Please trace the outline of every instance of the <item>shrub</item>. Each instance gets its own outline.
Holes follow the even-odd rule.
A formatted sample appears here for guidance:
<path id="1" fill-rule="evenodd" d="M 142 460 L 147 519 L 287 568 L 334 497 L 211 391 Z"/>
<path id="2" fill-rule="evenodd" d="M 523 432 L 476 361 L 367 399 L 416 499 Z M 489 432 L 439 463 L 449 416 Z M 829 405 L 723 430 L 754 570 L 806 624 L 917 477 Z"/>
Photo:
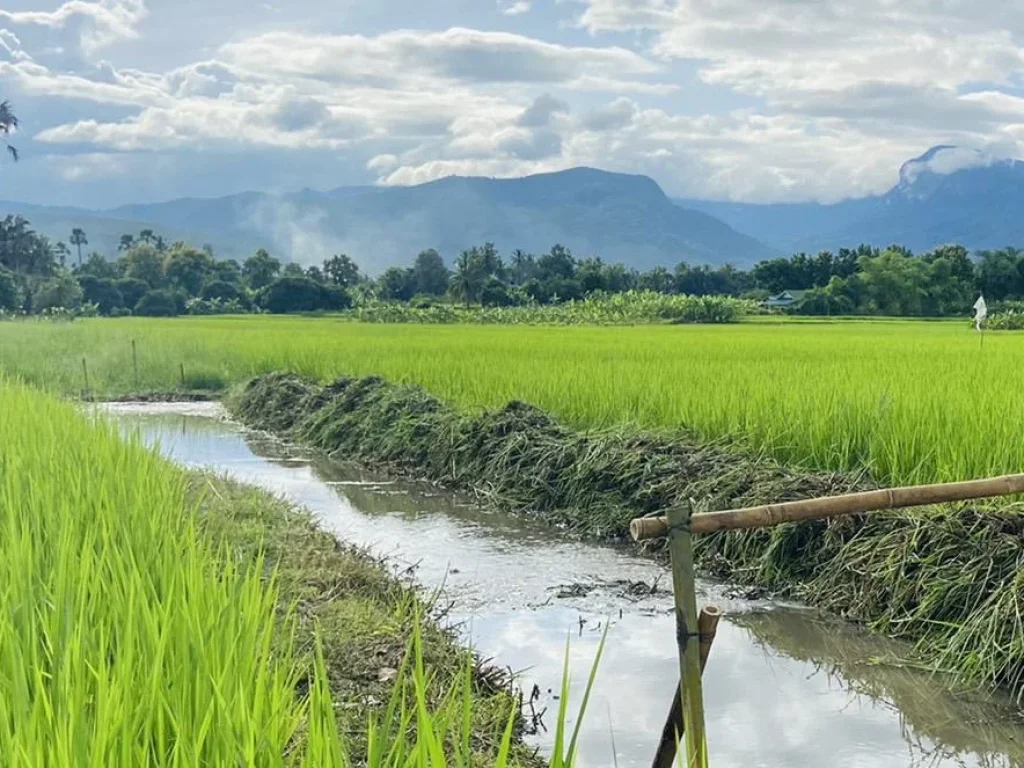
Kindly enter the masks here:
<path id="1" fill-rule="evenodd" d="M 341 310 L 351 306 L 351 298 L 344 290 L 335 286 L 325 286 L 305 277 L 287 277 L 278 278 L 260 292 L 259 305 L 268 311 L 274 313 L 284 313 L 307 312 L 322 310 Z"/>
<path id="2" fill-rule="evenodd" d="M 134 314 L 139 316 L 160 317 L 171 317 L 179 314 L 178 307 L 175 296 L 166 290 L 152 290 L 145 293 L 134 308 Z"/>

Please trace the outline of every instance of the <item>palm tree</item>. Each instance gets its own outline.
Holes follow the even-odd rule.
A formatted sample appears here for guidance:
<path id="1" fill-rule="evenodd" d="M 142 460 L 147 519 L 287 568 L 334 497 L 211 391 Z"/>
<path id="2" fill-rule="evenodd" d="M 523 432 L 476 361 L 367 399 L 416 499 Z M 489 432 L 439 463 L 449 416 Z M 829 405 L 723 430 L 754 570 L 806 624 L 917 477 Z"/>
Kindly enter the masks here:
<path id="1" fill-rule="evenodd" d="M 0 135 L 9 153 L 16 162 L 19 156 L 16 148 L 8 143 L 7 138 L 10 134 L 16 130 L 18 126 L 18 120 L 7 101 L 2 101 L 0 104 Z"/>
<path id="2" fill-rule="evenodd" d="M 78 259 L 79 268 L 82 264 L 82 246 L 88 244 L 86 233 L 80 228 L 75 227 L 72 231 L 69 242 L 77 247 Z"/>
<path id="3" fill-rule="evenodd" d="M 481 253 L 476 247 L 467 251 L 463 251 L 456 260 L 454 273 L 451 279 L 451 288 L 455 296 L 463 301 L 466 306 L 478 300 L 486 279 Z"/>
<path id="4" fill-rule="evenodd" d="M 66 266 L 67 258 L 70 254 L 68 247 L 63 241 L 60 241 L 55 244 L 54 250 L 61 267 Z"/>

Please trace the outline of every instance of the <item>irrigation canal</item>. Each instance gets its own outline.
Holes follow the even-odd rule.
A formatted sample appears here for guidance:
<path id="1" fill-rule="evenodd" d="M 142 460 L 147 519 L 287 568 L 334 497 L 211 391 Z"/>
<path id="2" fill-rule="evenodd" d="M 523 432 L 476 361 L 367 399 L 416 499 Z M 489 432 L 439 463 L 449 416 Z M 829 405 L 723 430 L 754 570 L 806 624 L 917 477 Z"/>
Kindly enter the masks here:
<path id="1" fill-rule="evenodd" d="M 570 541 L 539 522 L 492 514 L 429 487 L 393 481 L 361 468 L 323 458 L 244 429 L 226 419 L 215 404 L 107 405 L 119 423 L 185 466 L 210 468 L 285 495 L 315 512 L 325 529 L 388 558 L 397 570 L 408 570 L 425 589 L 440 588 L 454 606 L 450 615 L 480 654 L 521 673 L 521 684 L 527 695 L 536 685 L 541 693 L 533 708 L 554 722 L 565 646 L 568 637 L 576 706 L 606 621 L 612 621 L 594 695 L 584 723 L 581 766 L 648 766 L 678 675 L 668 574 L 659 564 L 621 549 Z M 906 648 L 798 608 L 735 598 L 723 587 L 707 584 L 704 599 L 726 610 L 705 675 L 710 754 L 715 767 L 900 768 L 907 766 L 1024 766 L 1024 723 L 1009 701 L 951 696 L 934 677 L 890 663 L 906 655 Z M 534 738 L 542 749 L 550 746 L 551 734 L 541 729 Z"/>

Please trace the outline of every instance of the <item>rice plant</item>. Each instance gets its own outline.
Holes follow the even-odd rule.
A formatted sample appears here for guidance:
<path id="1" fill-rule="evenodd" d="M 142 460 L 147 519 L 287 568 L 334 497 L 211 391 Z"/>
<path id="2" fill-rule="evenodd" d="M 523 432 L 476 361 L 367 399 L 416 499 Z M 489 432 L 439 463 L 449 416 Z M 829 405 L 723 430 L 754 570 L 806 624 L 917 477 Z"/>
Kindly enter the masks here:
<path id="1" fill-rule="evenodd" d="M 196 386 L 218 388 L 263 373 L 288 369 L 326 381 L 340 375 L 382 375 L 393 381 L 419 384 L 455 405 L 471 411 L 519 400 L 535 404 L 577 428 L 631 424 L 647 429 L 687 427 L 702 438 L 727 438 L 767 452 L 787 464 L 837 470 L 869 470 L 880 483 L 958 480 L 1024 469 L 1024 400 L 1017 395 L 1024 363 L 1024 335 L 989 333 L 983 341 L 966 323 L 905 321 L 779 322 L 773 319 L 719 326 L 568 327 L 360 324 L 332 318 L 218 317 L 214 318 L 86 320 L 63 324 L 26 321 L 0 324 L 0 368 L 68 394 L 79 395 L 84 388 L 82 359 L 87 358 L 90 386 L 98 397 L 141 391 L 172 391 Z M 137 380 L 131 342 L 137 340 Z"/>

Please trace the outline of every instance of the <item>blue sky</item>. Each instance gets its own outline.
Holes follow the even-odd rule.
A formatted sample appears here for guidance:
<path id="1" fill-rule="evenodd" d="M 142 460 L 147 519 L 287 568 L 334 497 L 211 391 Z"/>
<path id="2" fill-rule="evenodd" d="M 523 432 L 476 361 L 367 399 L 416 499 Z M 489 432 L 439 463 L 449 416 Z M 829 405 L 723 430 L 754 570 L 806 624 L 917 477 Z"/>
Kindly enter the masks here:
<path id="1" fill-rule="evenodd" d="M 11 100 L 23 124 L 14 141 L 24 160 L 0 165 L 0 199 L 98 207 L 183 196 L 213 196 L 250 189 L 274 191 L 362 184 L 409 184 L 454 174 L 511 176 L 584 165 L 651 175 L 672 195 L 756 201 L 833 200 L 883 191 L 896 182 L 900 163 L 936 144 L 957 144 L 983 150 L 981 157 L 1024 156 L 1024 4 L 990 0 L 456 0 L 370 2 L 293 0 L 6 0 L 0 13 L 0 99 Z"/>

